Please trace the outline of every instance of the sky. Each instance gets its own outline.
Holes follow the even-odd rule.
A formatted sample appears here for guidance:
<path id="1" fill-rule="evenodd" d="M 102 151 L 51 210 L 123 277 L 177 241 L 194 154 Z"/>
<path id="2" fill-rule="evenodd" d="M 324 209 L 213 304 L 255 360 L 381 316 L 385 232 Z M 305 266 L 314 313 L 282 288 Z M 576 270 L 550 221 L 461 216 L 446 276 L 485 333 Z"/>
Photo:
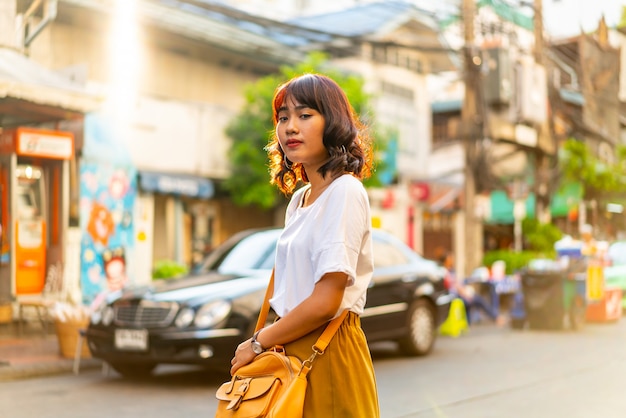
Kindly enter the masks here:
<path id="1" fill-rule="evenodd" d="M 577 35 L 581 33 L 581 26 L 584 31 L 590 31 L 596 29 L 600 18 L 603 13 L 609 27 L 613 27 L 618 23 L 621 16 L 622 7 L 626 5 L 626 0 L 543 0 L 544 18 L 544 27 L 548 34 L 554 37 L 563 37 Z"/>

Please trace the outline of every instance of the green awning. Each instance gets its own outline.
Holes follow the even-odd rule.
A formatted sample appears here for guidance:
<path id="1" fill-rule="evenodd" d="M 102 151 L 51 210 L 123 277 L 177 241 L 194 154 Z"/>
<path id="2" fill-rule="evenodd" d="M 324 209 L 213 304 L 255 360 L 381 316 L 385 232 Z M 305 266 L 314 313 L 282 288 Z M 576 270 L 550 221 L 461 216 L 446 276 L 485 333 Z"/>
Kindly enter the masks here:
<path id="1" fill-rule="evenodd" d="M 487 223 L 496 224 L 513 224 L 515 220 L 513 215 L 514 203 L 511 199 L 509 199 L 506 192 L 502 190 L 495 190 L 497 191 L 492 191 L 490 196 L 491 212 L 490 216 L 486 221 Z M 525 200 L 526 217 L 531 218 L 535 218 L 535 196 L 531 192 Z"/>
<path id="2" fill-rule="evenodd" d="M 552 216 L 566 216 L 572 208 L 576 207 L 582 201 L 583 189 L 582 184 L 575 182 L 564 184 L 559 190 L 551 199 L 550 210 Z M 490 198 L 490 216 L 486 219 L 486 223 L 495 224 L 514 224 L 514 219 L 513 211 L 514 207 L 514 202 L 508 197 L 506 192 L 502 190 L 491 191 Z M 536 197 L 531 192 L 525 200 L 526 214 L 526 218 L 535 218 Z"/>
<path id="3" fill-rule="evenodd" d="M 566 216 L 572 208 L 576 207 L 581 202 L 583 194 L 583 188 L 581 183 L 575 182 L 564 184 L 551 199 L 550 210 L 552 216 Z"/>

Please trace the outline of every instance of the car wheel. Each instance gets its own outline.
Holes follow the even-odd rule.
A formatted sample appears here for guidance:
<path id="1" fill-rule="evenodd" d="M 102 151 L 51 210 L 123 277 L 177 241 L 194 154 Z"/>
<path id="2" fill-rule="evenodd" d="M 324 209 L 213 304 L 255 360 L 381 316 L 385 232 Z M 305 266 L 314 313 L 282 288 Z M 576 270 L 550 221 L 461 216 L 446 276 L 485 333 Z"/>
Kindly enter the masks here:
<path id="1" fill-rule="evenodd" d="M 423 299 L 421 299 L 412 303 L 408 311 L 407 320 L 408 335 L 399 341 L 400 349 L 406 354 L 412 356 L 420 356 L 428 354 L 433 348 L 436 336 L 435 314 L 429 302 Z"/>
<path id="2" fill-rule="evenodd" d="M 150 376 L 156 365 L 152 363 L 142 364 L 125 363 L 109 362 L 109 366 L 126 378 L 133 379 L 137 379 L 144 378 Z"/>

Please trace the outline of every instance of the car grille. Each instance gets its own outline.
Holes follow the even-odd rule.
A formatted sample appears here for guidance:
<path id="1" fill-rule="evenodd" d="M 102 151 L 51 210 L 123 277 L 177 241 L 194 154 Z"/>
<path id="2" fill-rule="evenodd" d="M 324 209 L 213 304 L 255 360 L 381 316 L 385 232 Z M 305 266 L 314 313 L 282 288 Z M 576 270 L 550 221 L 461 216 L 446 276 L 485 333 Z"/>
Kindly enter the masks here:
<path id="1" fill-rule="evenodd" d="M 170 325 L 175 316 L 178 309 L 178 304 L 172 303 L 142 301 L 137 304 L 120 304 L 115 306 L 115 320 L 116 324 L 124 326 L 147 327 L 162 327 Z"/>

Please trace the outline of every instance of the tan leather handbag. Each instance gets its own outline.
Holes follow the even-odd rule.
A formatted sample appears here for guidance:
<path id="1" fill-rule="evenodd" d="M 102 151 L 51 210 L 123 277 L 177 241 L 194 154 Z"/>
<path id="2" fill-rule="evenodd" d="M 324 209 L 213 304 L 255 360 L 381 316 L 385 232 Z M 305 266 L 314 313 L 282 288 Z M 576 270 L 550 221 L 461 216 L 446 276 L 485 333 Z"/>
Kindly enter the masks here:
<path id="1" fill-rule="evenodd" d="M 322 355 L 349 311 L 345 310 L 341 315 L 331 321 L 314 345 L 312 354 L 307 360 L 303 361 L 294 356 L 286 355 L 281 347 L 275 347 L 258 355 L 251 363 L 238 369 L 231 379 L 220 386 L 217 391 L 218 406 L 215 418 L 252 418 L 259 417 L 282 418 L 302 418 L 304 401 L 307 385 L 307 376 L 317 355 Z M 272 273 L 265 298 L 257 323 L 255 332 L 262 328 L 265 324 L 269 310 L 269 300 L 273 294 L 274 272 Z"/>

